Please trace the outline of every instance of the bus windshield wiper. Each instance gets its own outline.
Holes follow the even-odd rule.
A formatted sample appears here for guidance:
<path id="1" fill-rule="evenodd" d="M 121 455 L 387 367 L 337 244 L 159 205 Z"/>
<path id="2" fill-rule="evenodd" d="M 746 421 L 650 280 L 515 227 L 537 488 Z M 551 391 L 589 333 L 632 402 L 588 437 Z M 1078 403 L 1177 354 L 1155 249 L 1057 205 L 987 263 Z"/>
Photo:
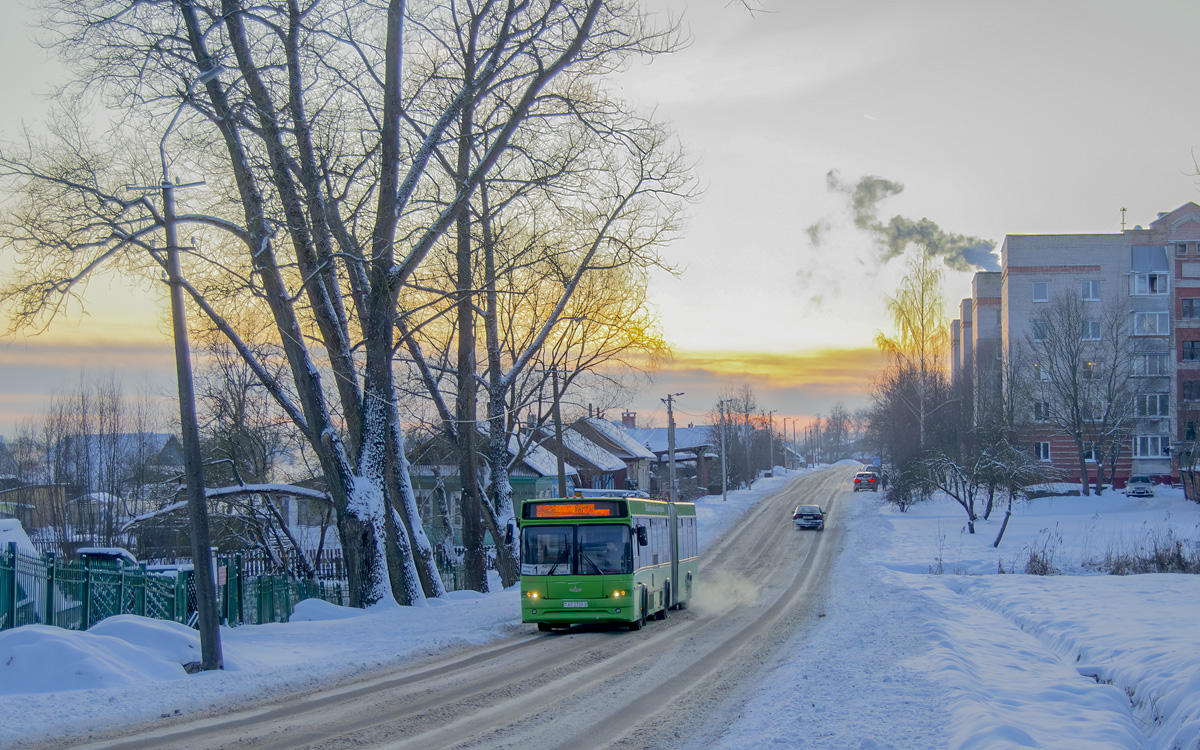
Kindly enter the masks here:
<path id="1" fill-rule="evenodd" d="M 553 575 L 558 566 L 563 562 L 567 560 L 567 555 L 565 554 L 554 563 L 546 574 L 547 575 Z"/>
<path id="2" fill-rule="evenodd" d="M 603 575 L 604 571 L 597 565 L 587 553 L 580 551 L 581 557 L 589 563 L 597 573 Z"/>

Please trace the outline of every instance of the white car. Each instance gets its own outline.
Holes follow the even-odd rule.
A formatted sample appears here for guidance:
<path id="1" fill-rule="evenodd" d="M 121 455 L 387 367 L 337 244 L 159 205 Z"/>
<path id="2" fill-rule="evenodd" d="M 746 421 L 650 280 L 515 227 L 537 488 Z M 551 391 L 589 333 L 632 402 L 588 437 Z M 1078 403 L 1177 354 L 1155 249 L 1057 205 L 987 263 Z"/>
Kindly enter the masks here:
<path id="1" fill-rule="evenodd" d="M 1127 481 L 1125 486 L 1124 493 L 1127 497 L 1154 497 L 1153 483 L 1148 475 L 1131 475 Z"/>

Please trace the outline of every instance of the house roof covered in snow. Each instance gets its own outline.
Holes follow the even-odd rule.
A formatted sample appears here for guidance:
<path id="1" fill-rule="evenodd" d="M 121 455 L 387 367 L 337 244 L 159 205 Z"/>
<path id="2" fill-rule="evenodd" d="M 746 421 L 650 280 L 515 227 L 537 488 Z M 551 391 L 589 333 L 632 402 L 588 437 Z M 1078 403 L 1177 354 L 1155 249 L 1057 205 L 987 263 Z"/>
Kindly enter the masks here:
<path id="1" fill-rule="evenodd" d="M 603 472 L 614 472 L 624 470 L 626 466 L 624 461 L 585 437 L 574 429 L 567 427 L 562 430 L 563 442 L 568 451 L 582 461 L 592 465 L 597 470 Z"/>
<path id="2" fill-rule="evenodd" d="M 675 451 L 698 451 L 703 448 L 711 449 L 713 445 L 709 435 L 709 429 L 706 425 L 696 427 L 675 427 Z M 668 452 L 668 428 L 626 428 L 613 424 L 620 429 L 626 430 L 629 436 L 659 456 Z"/>
<path id="3" fill-rule="evenodd" d="M 540 476 L 557 476 L 558 472 L 556 455 L 540 445 L 534 444 L 527 447 L 523 460 L 523 466 Z M 517 437 L 510 436 L 508 448 L 511 454 L 516 455 L 520 448 Z M 565 474 L 571 476 L 578 476 L 578 470 L 567 462 L 564 467 Z M 519 474 L 515 466 L 513 474 Z"/>
<path id="4" fill-rule="evenodd" d="M 606 420 L 596 417 L 589 417 L 580 420 L 575 424 L 583 430 L 593 432 L 596 436 L 611 444 L 615 455 L 622 458 L 639 458 L 652 459 L 656 458 L 655 454 L 647 447 L 633 438 L 626 429 Z"/>

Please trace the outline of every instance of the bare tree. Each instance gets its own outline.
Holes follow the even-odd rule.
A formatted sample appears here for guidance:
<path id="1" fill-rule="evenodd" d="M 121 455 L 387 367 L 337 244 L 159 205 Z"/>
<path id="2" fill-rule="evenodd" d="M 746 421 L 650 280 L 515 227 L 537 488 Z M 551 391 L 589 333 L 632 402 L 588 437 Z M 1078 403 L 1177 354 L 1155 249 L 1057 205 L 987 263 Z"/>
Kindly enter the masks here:
<path id="1" fill-rule="evenodd" d="M 100 148 L 64 118 L 51 141 L 0 155 L 0 169 L 24 199 L 9 212 L 5 234 L 19 250 L 18 274 L 2 293 L 17 325 L 37 324 L 72 299 L 92 272 L 117 267 L 134 274 L 166 261 L 155 241 L 166 219 L 148 198 L 129 195 L 121 186 L 154 182 L 153 171 L 138 166 L 141 141 L 184 107 L 204 118 L 180 128 L 191 168 L 206 176 L 209 189 L 193 198 L 198 208 L 176 218 L 199 238 L 187 261 L 187 292 L 208 326 L 224 335 L 309 444 L 330 489 L 349 569 L 352 604 L 364 606 L 391 596 L 405 604 L 444 593 L 410 484 L 392 368 L 399 295 L 458 220 L 552 80 L 640 21 L 632 4 L 581 0 L 414 6 L 399 0 L 365 3 L 271 1 L 248 6 L 235 0 L 118 4 L 103 0 L 52 2 L 51 42 L 73 66 L 78 102 L 93 96 L 117 115 L 109 149 Z M 514 91 L 483 152 L 448 185 L 432 168 L 456 121 L 502 80 Z M 287 379 L 277 378 L 257 356 L 237 318 L 247 307 L 261 312 L 287 363 Z M 443 75 L 460 34 L 471 37 L 475 63 L 465 75 Z"/>
<path id="2" fill-rule="evenodd" d="M 851 417 L 843 402 L 838 401 L 834 404 L 824 422 L 824 441 L 831 453 L 831 459 L 836 460 L 849 457 L 848 447 L 851 425 Z"/>
<path id="3" fill-rule="evenodd" d="M 891 359 L 893 366 L 912 374 L 914 389 L 910 396 L 903 391 L 896 391 L 895 395 L 905 400 L 917 419 L 917 446 L 925 447 L 927 422 L 931 413 L 946 403 L 934 397 L 940 380 L 944 379 L 945 356 L 948 350 L 949 338 L 942 284 L 941 266 L 931 255 L 922 250 L 910 263 L 895 296 L 887 298 L 887 307 L 895 329 L 893 337 L 878 331 L 874 340 L 884 355 Z"/>
<path id="4" fill-rule="evenodd" d="M 663 266 L 656 249 L 675 231 L 679 206 L 690 194 L 692 177 L 666 132 L 650 121 L 625 114 L 627 108 L 605 96 L 597 85 L 599 76 L 633 54 L 658 54 L 671 49 L 674 30 L 656 31 L 635 23 L 626 33 L 583 50 L 579 71 L 568 71 L 544 91 L 535 105 L 539 116 L 514 133 L 497 166 L 455 224 L 453 244 L 419 276 L 418 292 L 405 297 L 409 311 L 399 323 L 411 360 L 435 407 L 445 435 L 458 450 L 467 586 L 484 588 L 482 538 L 485 526 L 497 540 L 514 517 L 508 470 L 526 448 L 516 428 L 518 416 L 540 395 L 549 377 L 558 382 L 556 401 L 582 378 L 629 363 L 628 352 L 656 355 L 664 346 L 646 319 L 645 270 Z M 438 154 L 446 174 L 458 183 L 492 147 L 498 115 L 512 107 L 513 87 L 502 81 L 460 114 L 453 154 Z M 498 568 L 505 586 L 516 580 L 516 539 L 498 548 Z M 469 43 L 456 50 L 468 78 L 477 55 Z M 486 450 L 480 444 L 478 400 L 486 399 Z"/>
<path id="5" fill-rule="evenodd" d="M 1089 458 L 1097 465 L 1095 492 L 1100 495 L 1106 460 L 1124 448 L 1135 413 L 1135 401 L 1131 386 L 1134 361 L 1127 314 L 1114 304 L 1104 307 L 1081 300 L 1078 295 L 1064 293 L 1053 297 L 1043 311 L 1032 319 L 1025 343 L 1032 361 L 1028 375 L 1039 419 L 1059 429 L 1072 439 L 1078 463 L 1082 495 L 1089 495 Z"/>

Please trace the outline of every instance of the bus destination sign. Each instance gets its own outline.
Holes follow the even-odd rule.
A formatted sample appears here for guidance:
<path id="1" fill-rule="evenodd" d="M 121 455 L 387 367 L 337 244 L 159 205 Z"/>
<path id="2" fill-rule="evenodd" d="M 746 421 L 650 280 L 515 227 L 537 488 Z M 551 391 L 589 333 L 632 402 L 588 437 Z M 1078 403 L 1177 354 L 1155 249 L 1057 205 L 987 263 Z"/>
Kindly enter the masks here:
<path id="1" fill-rule="evenodd" d="M 537 519 L 560 518 L 590 518 L 615 517 L 624 515 L 618 502 L 604 501 L 593 501 L 589 502 L 557 502 L 535 503 L 527 511 L 529 518 Z"/>

